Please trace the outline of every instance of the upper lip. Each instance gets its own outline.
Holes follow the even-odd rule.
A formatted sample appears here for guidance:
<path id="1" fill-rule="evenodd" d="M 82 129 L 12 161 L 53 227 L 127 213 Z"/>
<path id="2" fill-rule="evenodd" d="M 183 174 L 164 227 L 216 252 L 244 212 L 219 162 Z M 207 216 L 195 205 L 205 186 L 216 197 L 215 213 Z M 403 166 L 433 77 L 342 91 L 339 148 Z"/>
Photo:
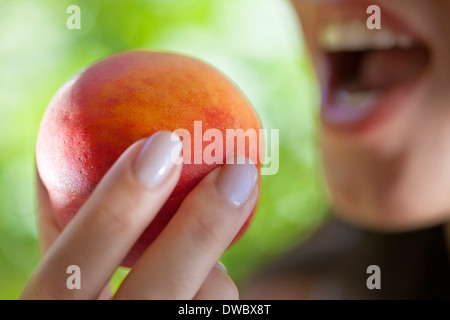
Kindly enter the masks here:
<path id="1" fill-rule="evenodd" d="M 324 26 L 333 21 L 340 20 L 361 20 L 365 22 L 369 15 L 365 12 L 368 6 L 376 1 L 367 2 L 359 0 L 351 0 L 347 1 L 338 1 L 331 3 L 327 3 L 319 5 L 316 11 L 317 14 L 314 22 L 315 26 L 315 30 L 321 30 Z M 426 41 L 426 37 L 418 30 L 414 28 L 414 24 L 408 22 L 402 14 L 402 13 L 387 7 L 387 5 L 378 4 L 381 14 L 381 27 L 390 29 L 402 34 L 406 35 L 424 42 Z"/>

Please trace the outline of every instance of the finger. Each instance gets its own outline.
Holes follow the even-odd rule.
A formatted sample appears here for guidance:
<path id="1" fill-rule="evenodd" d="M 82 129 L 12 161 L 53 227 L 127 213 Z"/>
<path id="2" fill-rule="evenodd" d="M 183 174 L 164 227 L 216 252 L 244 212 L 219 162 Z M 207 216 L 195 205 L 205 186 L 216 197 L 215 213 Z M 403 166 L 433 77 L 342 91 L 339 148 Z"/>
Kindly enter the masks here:
<path id="1" fill-rule="evenodd" d="M 180 176 L 181 164 L 174 162 L 174 154 L 181 152 L 181 140 L 172 141 L 172 134 L 166 131 L 157 133 L 150 138 L 141 140 L 132 145 L 116 162 L 101 181 L 86 202 L 43 258 L 27 284 L 23 295 L 34 297 L 48 299 L 54 298 L 69 299 L 92 299 L 96 298 L 126 254 L 165 202 L 174 188 Z M 70 264 L 78 266 L 81 272 L 81 290 L 68 290 L 66 283 L 67 277 L 67 268 Z"/>
<path id="2" fill-rule="evenodd" d="M 39 238 L 41 250 L 41 254 L 44 255 L 45 253 L 61 233 L 62 229 L 55 219 L 55 213 L 52 206 L 47 190 L 42 181 L 38 172 L 36 172 L 37 204 L 37 214 L 38 222 Z"/>
<path id="3" fill-rule="evenodd" d="M 38 222 L 39 238 L 41 250 L 41 255 L 44 255 L 61 233 L 62 229 L 56 220 L 56 217 L 46 188 L 41 179 L 39 174 L 36 169 L 36 173 L 37 203 L 37 210 Z M 108 283 L 101 292 L 96 300 L 110 300 L 112 297 L 112 291 Z"/>
<path id="4" fill-rule="evenodd" d="M 217 264 L 212 268 L 205 281 L 202 285 L 194 298 L 196 300 L 239 300 L 239 295 L 238 290 L 235 284 L 232 280 L 228 275 L 223 267 Z"/>
<path id="5" fill-rule="evenodd" d="M 97 300 L 109 300 L 111 299 L 113 294 L 112 289 L 110 283 L 108 283 L 102 290 L 99 295 L 98 294 Z"/>
<path id="6" fill-rule="evenodd" d="M 256 205 L 259 190 L 257 185 L 258 171 L 253 163 L 244 164 L 228 164 L 209 173 L 188 195 L 175 215 L 164 230 L 150 247 L 143 254 L 129 274 L 116 294 L 115 298 L 140 299 L 192 299 L 200 288 L 213 266 L 231 242 Z"/>

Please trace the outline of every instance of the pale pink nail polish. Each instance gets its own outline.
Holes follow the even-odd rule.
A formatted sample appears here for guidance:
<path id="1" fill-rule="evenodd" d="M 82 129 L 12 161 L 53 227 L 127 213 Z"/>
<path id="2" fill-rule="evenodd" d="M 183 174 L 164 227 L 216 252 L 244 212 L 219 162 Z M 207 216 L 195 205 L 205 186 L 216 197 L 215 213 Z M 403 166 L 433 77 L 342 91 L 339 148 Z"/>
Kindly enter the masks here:
<path id="1" fill-rule="evenodd" d="M 220 261 L 217 261 L 214 266 L 214 268 L 215 268 L 222 271 L 222 272 L 227 273 L 227 269 L 224 264 Z"/>
<path id="2" fill-rule="evenodd" d="M 219 190 L 230 202 L 236 206 L 242 206 L 249 198 L 257 182 L 258 176 L 258 171 L 254 163 L 249 158 L 242 159 L 242 157 L 236 157 L 234 163 L 235 164 L 226 164 L 223 166 L 216 179 L 216 184 Z"/>
<path id="3" fill-rule="evenodd" d="M 154 134 L 149 138 L 140 152 L 134 164 L 134 171 L 138 180 L 144 185 L 149 188 L 155 188 L 163 181 L 174 166 L 177 159 L 174 158 L 174 154 L 179 156 L 182 148 L 182 143 L 178 136 L 169 131 L 161 131 Z"/>

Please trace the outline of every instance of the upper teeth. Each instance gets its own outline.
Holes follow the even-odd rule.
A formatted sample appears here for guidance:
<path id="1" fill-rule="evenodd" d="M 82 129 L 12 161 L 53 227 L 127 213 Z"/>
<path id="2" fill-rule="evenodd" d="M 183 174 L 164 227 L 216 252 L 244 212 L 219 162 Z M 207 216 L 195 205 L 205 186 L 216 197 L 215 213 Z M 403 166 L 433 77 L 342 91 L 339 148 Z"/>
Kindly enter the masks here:
<path id="1" fill-rule="evenodd" d="M 395 47 L 405 48 L 409 48 L 414 44 L 414 40 L 411 36 L 403 34 L 387 28 L 383 27 L 380 29 L 371 30 L 367 27 L 365 22 L 360 20 L 348 20 L 350 21 L 330 22 L 321 30 L 319 37 L 319 43 L 323 49 L 330 52 L 345 51 L 360 51 L 376 49 L 387 49 Z"/>

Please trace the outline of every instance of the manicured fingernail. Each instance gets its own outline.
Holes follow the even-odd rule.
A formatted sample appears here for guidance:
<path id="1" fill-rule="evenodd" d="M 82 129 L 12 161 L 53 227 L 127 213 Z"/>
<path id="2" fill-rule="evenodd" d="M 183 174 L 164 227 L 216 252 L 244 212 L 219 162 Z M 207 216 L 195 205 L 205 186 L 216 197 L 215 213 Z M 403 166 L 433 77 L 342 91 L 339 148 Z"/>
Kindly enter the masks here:
<path id="1" fill-rule="evenodd" d="M 227 269 L 224 264 L 220 261 L 217 261 L 214 266 L 216 268 L 220 270 L 225 273 L 227 273 Z"/>
<path id="2" fill-rule="evenodd" d="M 242 206 L 248 199 L 254 188 L 258 178 L 258 171 L 254 163 L 250 159 L 242 157 L 235 157 L 233 165 L 228 162 L 223 166 L 216 179 L 216 184 L 220 192 L 232 203 L 236 206 Z"/>
<path id="3" fill-rule="evenodd" d="M 177 161 L 175 155 L 179 156 L 182 148 L 182 143 L 178 136 L 168 131 L 161 131 L 154 134 L 148 139 L 137 158 L 134 165 L 134 169 L 138 180 L 144 185 L 150 188 L 155 188 L 163 181 Z"/>

